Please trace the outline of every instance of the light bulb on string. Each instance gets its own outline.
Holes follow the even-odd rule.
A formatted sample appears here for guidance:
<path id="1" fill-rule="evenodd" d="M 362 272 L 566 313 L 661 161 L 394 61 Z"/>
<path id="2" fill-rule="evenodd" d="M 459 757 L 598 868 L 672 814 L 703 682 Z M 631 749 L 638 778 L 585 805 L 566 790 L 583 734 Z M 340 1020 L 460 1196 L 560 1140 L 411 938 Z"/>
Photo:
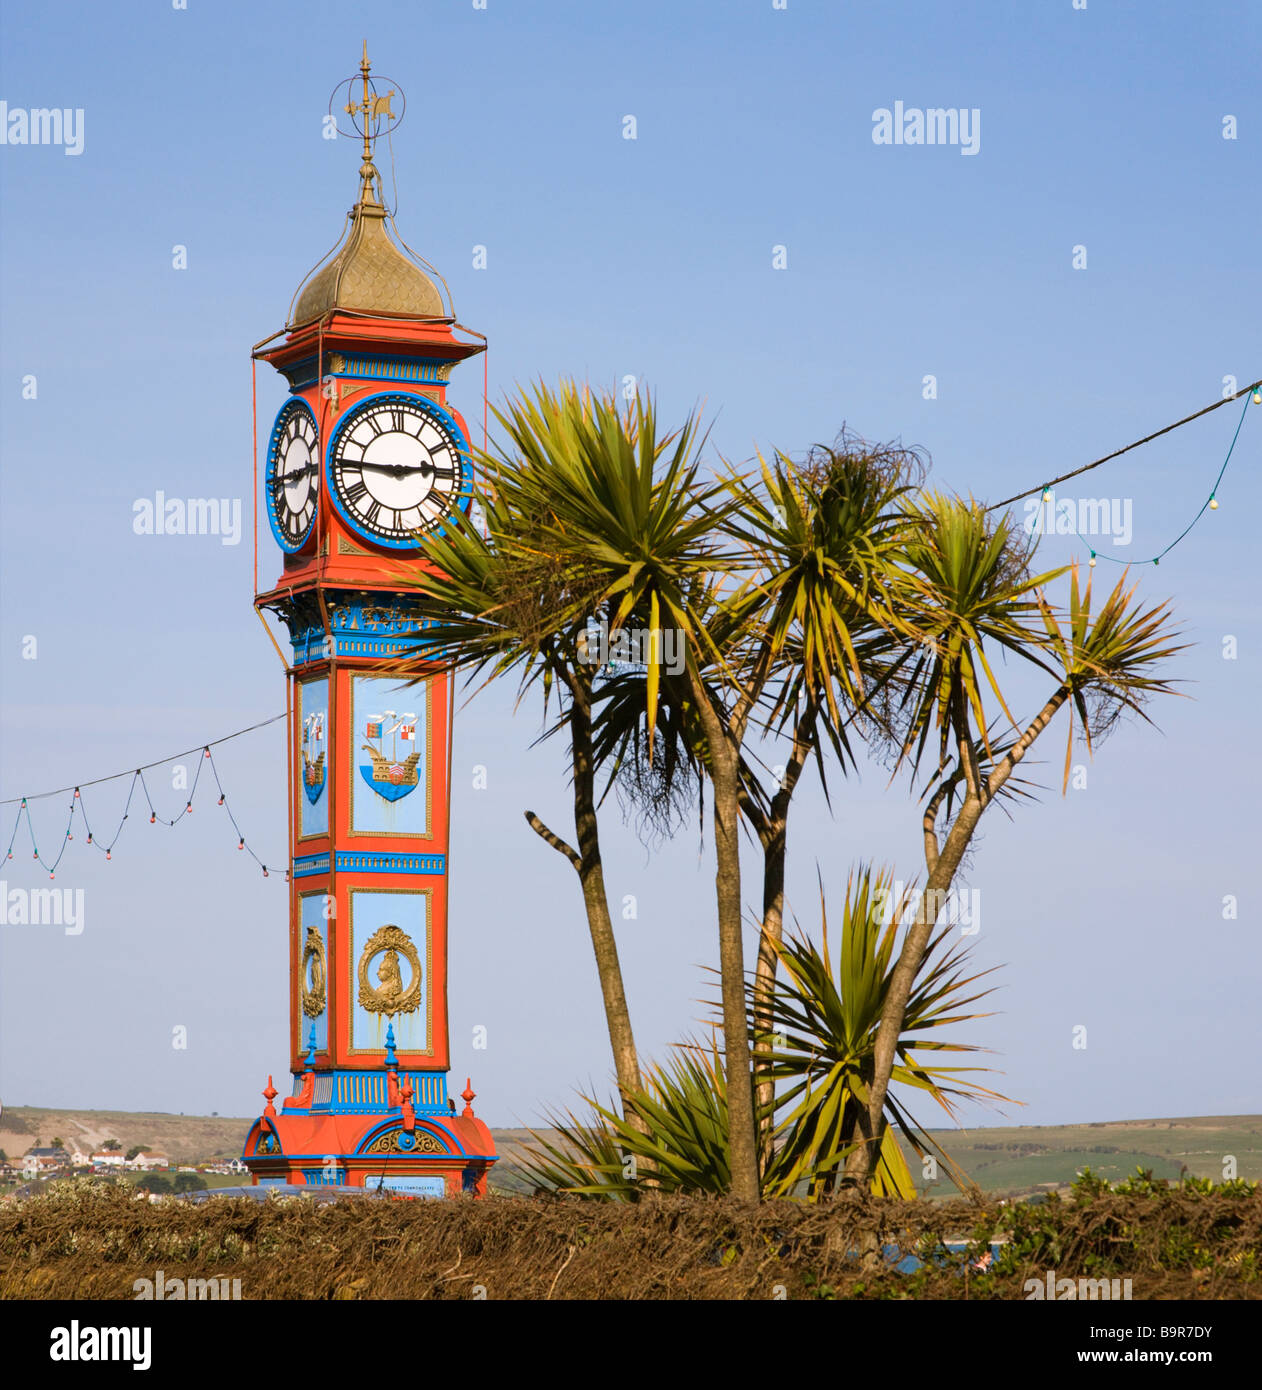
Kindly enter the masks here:
<path id="1" fill-rule="evenodd" d="M 218 805 L 223 806 L 225 798 L 223 794 L 221 794 L 218 799 Z"/>
<path id="2" fill-rule="evenodd" d="M 1096 553 L 1092 550 L 1089 561 L 1089 567 L 1094 568 L 1097 564 L 1097 560 Z"/>
<path id="3" fill-rule="evenodd" d="M 1217 510 L 1219 506 L 1218 501 L 1215 496 L 1211 494 L 1211 497 L 1209 501 L 1209 508 L 1212 510 Z"/>
<path id="4" fill-rule="evenodd" d="M 186 803 L 186 814 L 192 814 L 192 805 L 191 800 Z"/>
<path id="5" fill-rule="evenodd" d="M 150 822 L 153 825 L 156 821 L 156 813 L 151 811 Z"/>
<path id="6" fill-rule="evenodd" d="M 1262 387 L 1254 390 L 1252 397 L 1253 403 L 1258 404 L 1262 404 Z"/>

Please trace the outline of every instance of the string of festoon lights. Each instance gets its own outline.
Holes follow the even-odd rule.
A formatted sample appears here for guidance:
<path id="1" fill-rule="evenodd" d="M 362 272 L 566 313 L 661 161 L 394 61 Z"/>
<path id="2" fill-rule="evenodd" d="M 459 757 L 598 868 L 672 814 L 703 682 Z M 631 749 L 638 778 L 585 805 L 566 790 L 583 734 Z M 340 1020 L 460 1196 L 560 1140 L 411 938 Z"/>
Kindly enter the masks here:
<path id="1" fill-rule="evenodd" d="M 203 770 L 209 768 L 218 793 L 217 805 L 225 811 L 237 838 L 237 849 L 250 855 L 259 866 L 264 877 L 271 876 L 268 866 L 249 844 L 232 811 L 211 748 L 286 718 L 284 713 L 220 738 L 134 769 L 51 791 L 4 801 L 0 805 L 18 805 L 17 813 L 4 859 L 12 861 L 18 833 L 25 819 L 33 857 L 54 879 L 58 866 L 73 841 L 76 816 L 82 820 L 86 844 L 103 853 L 108 862 L 130 815 L 131 804 L 139 786 L 149 811 L 149 823 L 173 828 L 194 811 L 194 801 Z M 185 805 L 169 818 L 158 814 L 144 773 L 186 757 L 196 757 L 197 761 L 191 787 L 187 789 Z M 92 829 L 83 794 L 84 788 L 99 786 L 128 777 L 131 779 L 122 813 L 111 836 L 104 837 Z M 28 802 L 71 793 L 66 824 L 54 857 L 45 858 L 39 847 Z M 287 881 L 290 873 L 284 869 L 283 876 Z"/>
<path id="2" fill-rule="evenodd" d="M 1042 485 L 995 504 L 986 510 L 997 510 L 1034 493 L 1040 492 L 1039 531 L 1052 529 L 1043 525 L 1042 509 L 1054 503 L 1053 487 L 1057 484 L 1086 472 L 1212 411 L 1243 397 L 1244 405 L 1225 457 L 1208 495 L 1188 524 L 1178 535 L 1154 556 L 1143 561 L 1127 556 L 1117 556 L 1097 551 L 1075 526 L 1069 529 L 1090 552 L 1089 566 L 1095 568 L 1099 559 L 1125 565 L 1150 564 L 1155 566 L 1189 534 L 1207 510 L 1219 510 L 1218 491 L 1235 449 L 1250 403 L 1262 405 L 1262 381 L 1258 381 L 1138 441 Z"/>

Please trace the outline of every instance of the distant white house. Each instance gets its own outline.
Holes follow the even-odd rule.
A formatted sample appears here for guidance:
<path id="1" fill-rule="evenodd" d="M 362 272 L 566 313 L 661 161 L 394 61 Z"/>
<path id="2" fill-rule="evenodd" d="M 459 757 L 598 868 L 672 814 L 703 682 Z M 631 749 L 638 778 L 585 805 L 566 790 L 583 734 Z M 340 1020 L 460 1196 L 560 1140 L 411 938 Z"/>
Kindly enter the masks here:
<path id="1" fill-rule="evenodd" d="M 93 1166 L 98 1168 L 123 1167 L 125 1163 L 123 1151 L 119 1150 L 104 1150 L 91 1153 L 90 1160 Z"/>
<path id="2" fill-rule="evenodd" d="M 170 1167 L 170 1160 L 166 1154 L 156 1151 L 148 1153 L 140 1152 L 126 1165 L 132 1168 L 142 1170 L 166 1169 Z"/>

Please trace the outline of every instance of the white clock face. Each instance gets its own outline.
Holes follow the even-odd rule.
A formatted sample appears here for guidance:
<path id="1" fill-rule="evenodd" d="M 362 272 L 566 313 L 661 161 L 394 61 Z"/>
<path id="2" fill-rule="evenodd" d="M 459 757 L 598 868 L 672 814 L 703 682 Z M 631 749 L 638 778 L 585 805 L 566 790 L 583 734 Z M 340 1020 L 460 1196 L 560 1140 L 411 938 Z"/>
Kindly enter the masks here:
<path id="1" fill-rule="evenodd" d="M 367 402 L 349 415 L 339 428 L 330 459 L 331 476 L 339 500 L 354 525 L 368 537 L 396 545 L 412 544 L 416 534 L 433 531 L 447 518 L 460 497 L 463 473 L 460 442 L 439 414 L 413 398 L 397 396 Z"/>
<path id="2" fill-rule="evenodd" d="M 304 403 L 294 400 L 283 406 L 274 428 L 267 473 L 269 513 L 278 539 L 286 549 L 299 549 L 310 532 L 316 509 L 320 467 L 317 431 L 313 417 Z"/>

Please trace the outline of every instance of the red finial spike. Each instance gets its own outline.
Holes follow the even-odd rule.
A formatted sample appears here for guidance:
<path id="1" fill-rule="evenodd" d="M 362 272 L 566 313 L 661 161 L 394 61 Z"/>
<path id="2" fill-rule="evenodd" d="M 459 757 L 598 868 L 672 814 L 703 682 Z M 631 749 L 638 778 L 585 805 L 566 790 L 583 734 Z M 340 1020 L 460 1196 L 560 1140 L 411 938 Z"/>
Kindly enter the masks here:
<path id="1" fill-rule="evenodd" d="M 471 1090 L 471 1078 L 467 1078 L 465 1091 L 461 1093 L 461 1097 L 465 1102 L 465 1107 L 462 1113 L 462 1117 L 473 1118 L 474 1114 L 472 1107 L 472 1102 L 477 1095 Z"/>
<path id="2" fill-rule="evenodd" d="M 267 1086 L 262 1093 L 266 1102 L 264 1115 L 274 1117 L 276 1113 L 273 1102 L 278 1093 L 273 1084 L 273 1078 L 269 1073 Z"/>

